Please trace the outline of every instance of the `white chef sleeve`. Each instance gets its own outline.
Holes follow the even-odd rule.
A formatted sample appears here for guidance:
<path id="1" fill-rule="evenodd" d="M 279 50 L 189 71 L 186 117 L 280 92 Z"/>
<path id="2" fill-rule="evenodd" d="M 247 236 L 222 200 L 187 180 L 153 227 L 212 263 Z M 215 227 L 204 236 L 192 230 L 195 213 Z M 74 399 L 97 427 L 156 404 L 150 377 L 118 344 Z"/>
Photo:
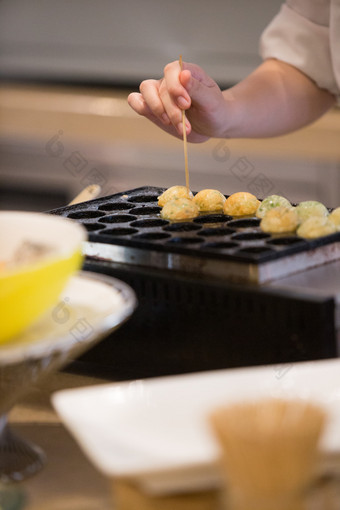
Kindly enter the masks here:
<path id="1" fill-rule="evenodd" d="M 260 42 L 260 52 L 263 59 L 272 58 L 278 59 L 287 63 L 297 68 L 309 77 L 321 88 L 326 89 L 337 95 L 339 91 L 333 69 L 330 46 L 330 32 L 329 27 L 312 21 L 306 17 L 284 4 L 276 17 L 275 17 L 262 34 Z"/>

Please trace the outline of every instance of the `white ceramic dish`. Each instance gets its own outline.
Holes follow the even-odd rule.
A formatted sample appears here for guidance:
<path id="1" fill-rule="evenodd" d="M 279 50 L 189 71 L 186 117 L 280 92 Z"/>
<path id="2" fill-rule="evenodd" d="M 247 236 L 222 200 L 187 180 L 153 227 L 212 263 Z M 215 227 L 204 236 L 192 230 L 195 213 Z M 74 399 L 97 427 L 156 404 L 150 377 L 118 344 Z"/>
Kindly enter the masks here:
<path id="1" fill-rule="evenodd" d="M 16 363 L 31 359 L 43 358 L 57 352 L 63 352 L 76 351 L 72 354 L 85 349 L 87 345 L 121 324 L 130 316 L 136 305 L 135 295 L 130 287 L 117 279 L 98 274 L 86 272 L 80 272 L 72 276 L 70 280 L 56 304 L 41 316 L 34 324 L 5 344 L 0 344 L 0 366 Z"/>
<path id="2" fill-rule="evenodd" d="M 53 404 L 63 420 L 83 449 L 99 470 L 111 477 L 133 477 L 149 491 L 158 493 L 197 487 L 210 487 L 219 483 L 216 461 L 218 451 L 207 422 L 207 415 L 216 406 L 242 400 L 250 400 L 277 396 L 310 400 L 323 406 L 329 414 L 330 419 L 322 440 L 322 449 L 327 453 L 340 452 L 340 360 L 324 361 L 218 371 L 97 386 L 81 389 L 60 391 L 53 396 Z"/>

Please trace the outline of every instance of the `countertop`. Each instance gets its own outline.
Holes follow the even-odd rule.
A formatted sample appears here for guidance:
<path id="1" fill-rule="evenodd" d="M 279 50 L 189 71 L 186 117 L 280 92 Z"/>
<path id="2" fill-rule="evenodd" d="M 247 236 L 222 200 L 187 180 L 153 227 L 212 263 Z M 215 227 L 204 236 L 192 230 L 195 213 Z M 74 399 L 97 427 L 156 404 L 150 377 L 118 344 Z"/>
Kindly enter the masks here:
<path id="1" fill-rule="evenodd" d="M 50 402 L 50 396 L 53 392 L 63 389 L 105 383 L 104 380 L 70 374 L 65 372 L 57 372 L 49 377 L 42 386 L 36 387 L 24 398 L 20 400 L 10 413 L 10 422 L 12 429 L 22 437 L 33 442 L 42 448 L 47 456 L 47 460 L 42 470 L 19 485 L 24 494 L 25 502 L 22 510 L 119 510 L 146 510 L 216 510 L 221 508 L 221 494 L 214 490 L 194 493 L 190 495 L 179 495 L 151 498 L 143 494 L 132 484 L 123 480 L 117 480 L 114 485 L 92 466 L 60 421 Z M 313 497 L 313 510 L 337 510 L 340 498 L 339 483 L 329 486 L 321 499 Z M 113 498 L 116 497 L 116 505 Z"/>

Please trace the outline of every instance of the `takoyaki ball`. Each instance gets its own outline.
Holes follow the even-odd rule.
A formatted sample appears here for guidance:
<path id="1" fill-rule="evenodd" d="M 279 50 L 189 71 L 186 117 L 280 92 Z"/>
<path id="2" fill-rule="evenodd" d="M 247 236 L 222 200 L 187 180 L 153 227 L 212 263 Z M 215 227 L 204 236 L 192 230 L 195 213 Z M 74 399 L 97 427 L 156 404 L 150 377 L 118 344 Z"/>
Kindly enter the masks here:
<path id="1" fill-rule="evenodd" d="M 172 186 L 162 193 L 158 198 L 158 205 L 162 207 L 169 201 L 175 199 L 179 198 L 183 198 L 192 199 L 193 195 L 191 191 L 185 186 Z"/>
<path id="2" fill-rule="evenodd" d="M 340 226 L 340 207 L 338 207 L 332 211 L 329 215 L 328 218 L 335 226 L 339 228 Z"/>
<path id="3" fill-rule="evenodd" d="M 313 239 L 325 236 L 337 232 L 337 228 L 327 217 L 323 216 L 311 216 L 301 224 L 296 233 L 301 237 L 308 239 Z"/>
<path id="4" fill-rule="evenodd" d="M 291 204 L 285 197 L 277 195 L 271 195 L 267 197 L 260 203 L 260 204 L 256 212 L 256 216 L 259 218 L 263 218 L 267 211 L 268 211 L 274 208 L 282 206 L 287 208 L 291 207 Z"/>
<path id="5" fill-rule="evenodd" d="M 289 233 L 293 232 L 298 228 L 299 222 L 298 215 L 294 207 L 288 207 L 280 206 L 269 210 L 262 219 L 260 225 L 263 232 L 274 234 Z"/>
<path id="6" fill-rule="evenodd" d="M 223 207 L 223 211 L 226 215 L 237 216 L 246 216 L 255 214 L 261 202 L 252 194 L 248 192 L 238 192 L 229 196 L 224 203 Z"/>
<path id="7" fill-rule="evenodd" d="M 296 206 L 296 210 L 298 214 L 300 223 L 304 222 L 306 220 L 310 217 L 326 217 L 329 213 L 326 207 L 321 203 L 317 201 L 303 201 Z"/>
<path id="8" fill-rule="evenodd" d="M 208 212 L 219 211 L 223 209 L 223 205 L 226 201 L 226 197 L 221 193 L 217 190 L 213 189 L 204 189 L 199 192 L 194 196 L 193 201 L 199 208 L 200 212 Z"/>
<path id="9" fill-rule="evenodd" d="M 177 198 L 166 203 L 161 212 L 161 217 L 168 220 L 175 221 L 179 221 L 191 219 L 196 218 L 199 214 L 199 209 L 197 205 L 190 199 L 186 198 Z"/>

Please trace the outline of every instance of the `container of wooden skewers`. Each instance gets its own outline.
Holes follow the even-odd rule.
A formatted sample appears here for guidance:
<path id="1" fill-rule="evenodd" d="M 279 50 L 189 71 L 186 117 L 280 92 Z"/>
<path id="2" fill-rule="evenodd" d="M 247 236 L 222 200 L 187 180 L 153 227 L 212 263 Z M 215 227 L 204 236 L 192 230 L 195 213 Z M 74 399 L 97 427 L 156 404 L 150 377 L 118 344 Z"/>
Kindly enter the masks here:
<path id="1" fill-rule="evenodd" d="M 220 466 L 224 481 L 225 489 L 221 497 L 220 508 L 227 510 L 334 510 L 340 508 L 339 482 L 331 477 L 320 477 L 318 471 L 320 462 L 319 444 L 327 419 L 326 414 L 321 407 L 302 400 L 269 399 L 256 402 L 235 404 L 217 409 L 210 415 L 210 424 L 220 446 Z"/>

